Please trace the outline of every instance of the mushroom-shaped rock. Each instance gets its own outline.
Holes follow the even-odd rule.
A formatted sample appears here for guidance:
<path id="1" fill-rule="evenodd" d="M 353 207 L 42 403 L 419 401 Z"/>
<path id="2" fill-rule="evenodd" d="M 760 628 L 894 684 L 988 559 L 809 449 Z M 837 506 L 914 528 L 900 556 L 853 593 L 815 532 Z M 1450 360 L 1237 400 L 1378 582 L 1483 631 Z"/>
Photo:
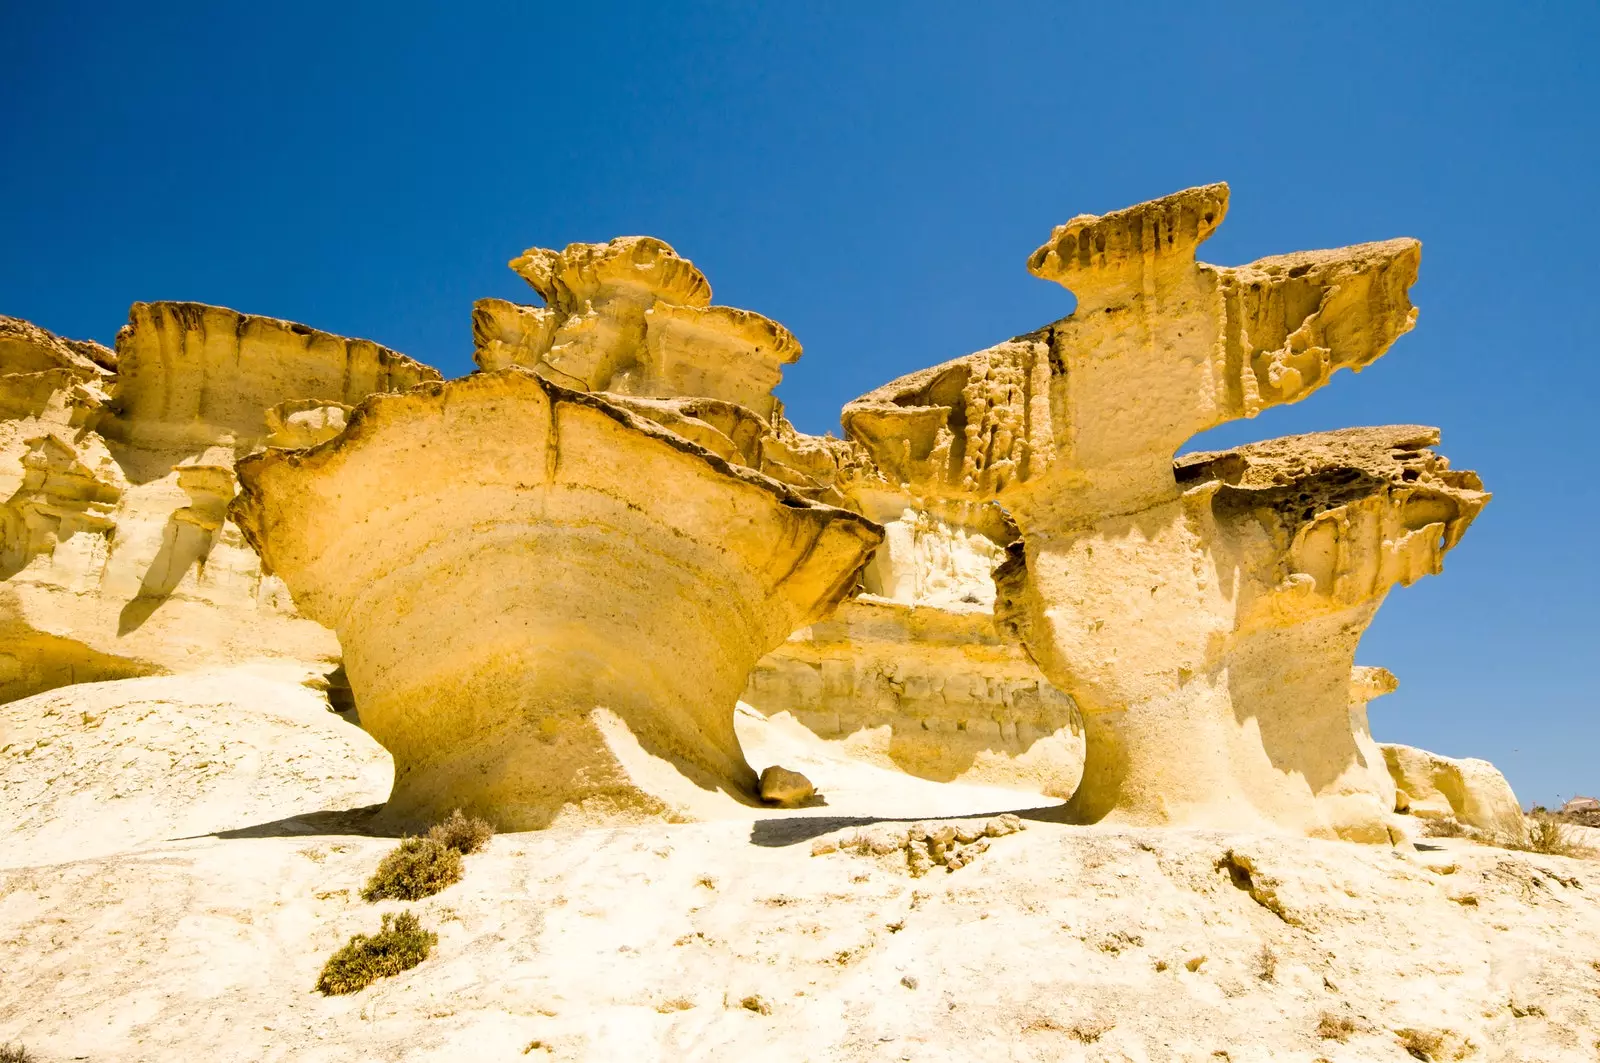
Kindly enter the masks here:
<path id="1" fill-rule="evenodd" d="M 1406 292 L 1417 275 L 1421 244 L 1408 239 L 1272 257 L 1241 267 L 1217 267 L 1195 261 L 1196 248 L 1221 222 L 1227 209 L 1228 186 L 1219 184 L 1189 190 L 1102 216 L 1083 215 L 1061 226 L 1029 260 L 1029 271 L 1069 287 L 1079 299 L 1075 313 L 1043 329 L 887 384 L 845 406 L 845 429 L 872 449 L 887 472 L 898 471 L 907 483 L 938 482 L 944 491 L 1015 494 L 1028 487 L 1040 496 L 1030 504 L 1062 515 L 1128 512 L 1175 496 L 1170 458 L 1188 439 L 1205 429 L 1307 396 L 1341 367 L 1360 369 L 1379 356 L 1416 321 Z"/>
<path id="2" fill-rule="evenodd" d="M 1526 823 L 1518 800 L 1502 773 L 1487 761 L 1473 758 L 1456 759 L 1403 745 L 1386 743 L 1380 746 L 1397 789 L 1396 809 L 1421 818 L 1453 817 L 1461 823 L 1485 832 L 1497 841 L 1521 842 L 1526 836 Z"/>
<path id="3" fill-rule="evenodd" d="M 545 826 L 567 815 L 603 819 L 691 816 L 716 787 L 753 800 L 757 783 L 733 732 L 733 710 L 752 664 L 793 630 L 831 610 L 848 590 L 882 531 L 859 515 L 804 500 L 781 485 L 593 395 L 566 390 L 530 372 L 513 368 L 370 399 L 356 410 L 345 433 L 307 451 L 268 450 L 242 461 L 234 517 L 306 614 L 336 629 L 363 724 L 396 758 L 396 781 L 389 812 L 401 821 L 424 821 L 460 806 L 513 829 Z"/>
<path id="4" fill-rule="evenodd" d="M 703 275 L 664 242 L 648 237 L 621 237 L 604 244 L 571 244 L 561 252 L 533 247 L 510 264 L 547 300 L 545 307 L 528 307 L 496 299 L 479 300 L 473 312 L 474 358 L 480 369 L 490 371 L 514 365 L 532 369 L 567 387 L 650 398 L 710 397 L 741 405 L 768 421 L 779 412 L 772 392 L 781 379 L 782 367 L 800 358 L 801 346 L 784 326 L 750 310 L 709 305 L 711 290 Z"/>
<path id="5" fill-rule="evenodd" d="M 1349 710 L 1355 646 L 1389 588 L 1440 570 L 1442 559 L 1488 499 L 1474 473 L 1456 471 L 1428 449 L 1438 432 L 1415 425 L 1296 436 L 1181 460 L 1176 471 L 1185 492 L 1174 505 L 1027 536 L 997 573 L 1000 618 L 1026 642 L 1046 673 L 1078 700 L 1088 731 L 1088 764 L 1073 806 L 1080 819 L 1282 827 L 1361 840 L 1387 841 L 1384 804 L 1356 742 Z"/>
<path id="6" fill-rule="evenodd" d="M 1197 262 L 1195 251 L 1225 218 L 1229 190 L 1218 183 L 1100 216 L 1083 215 L 1058 228 L 1028 262 L 1033 274 L 1065 284 L 1079 299 L 1074 313 L 1050 326 L 892 382 L 845 406 L 845 432 L 869 451 L 884 476 L 916 499 L 999 501 L 1022 534 L 998 573 L 999 616 L 1056 685 L 1076 698 L 1088 726 L 1088 765 L 1072 809 L 1080 818 L 1284 828 L 1384 841 L 1383 801 L 1357 747 L 1348 705 L 1353 643 L 1388 588 L 1433 571 L 1487 498 L 1477 481 L 1424 450 L 1437 438 L 1431 429 L 1376 430 L 1279 441 L 1225 454 L 1171 458 L 1196 432 L 1304 397 L 1344 366 L 1358 370 L 1380 356 L 1416 319 L 1407 294 L 1420 262 L 1420 245 L 1409 239 L 1274 257 L 1236 268 Z"/>

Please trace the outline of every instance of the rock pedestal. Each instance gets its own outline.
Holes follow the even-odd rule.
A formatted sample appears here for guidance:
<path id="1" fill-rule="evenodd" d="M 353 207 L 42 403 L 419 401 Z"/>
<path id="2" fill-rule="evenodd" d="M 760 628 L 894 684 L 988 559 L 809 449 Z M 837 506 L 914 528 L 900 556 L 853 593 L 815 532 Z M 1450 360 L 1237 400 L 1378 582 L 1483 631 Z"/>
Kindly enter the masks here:
<path id="1" fill-rule="evenodd" d="M 399 821 L 426 821 L 459 806 L 513 830 L 544 827 L 571 813 L 590 821 L 693 817 L 704 794 L 717 788 L 753 801 L 756 781 L 733 735 L 732 712 L 752 664 L 793 630 L 838 604 L 882 533 L 856 514 L 803 500 L 784 487 L 594 395 L 568 391 L 526 370 L 512 368 L 371 400 L 355 411 L 344 434 L 307 451 L 267 451 L 240 464 L 243 492 L 233 514 L 304 612 L 337 630 L 363 725 L 395 756 L 396 782 L 388 813 Z"/>

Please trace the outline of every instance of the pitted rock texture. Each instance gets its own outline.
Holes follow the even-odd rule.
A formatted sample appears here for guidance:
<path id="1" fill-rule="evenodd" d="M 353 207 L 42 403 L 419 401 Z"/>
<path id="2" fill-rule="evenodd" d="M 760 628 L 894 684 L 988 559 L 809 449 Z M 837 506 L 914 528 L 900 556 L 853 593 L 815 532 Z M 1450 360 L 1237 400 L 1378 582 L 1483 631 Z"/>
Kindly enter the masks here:
<path id="1" fill-rule="evenodd" d="M 475 360 L 481 369 L 492 370 L 514 365 L 529 368 L 567 387 L 650 398 L 709 397 L 744 406 L 763 419 L 773 419 L 779 410 L 771 392 L 781 379 L 782 368 L 800 358 L 801 347 L 787 328 L 753 311 L 710 305 L 711 287 L 701 272 L 664 242 L 648 237 L 620 237 L 603 244 L 571 244 L 561 251 L 533 247 L 509 264 L 545 299 L 546 307 L 527 307 L 496 299 L 481 300 L 474 308 Z"/>
<path id="2" fill-rule="evenodd" d="M 300 609 L 337 631 L 362 723 L 396 758 L 396 782 L 388 813 L 399 820 L 429 821 L 459 806 L 510 828 L 541 827 L 568 816 L 583 820 L 690 817 L 718 788 L 753 801 L 757 783 L 733 733 L 733 709 L 754 661 L 795 629 L 831 610 L 849 590 L 882 531 L 860 515 L 805 500 L 785 487 L 595 395 L 570 391 L 524 369 L 513 368 L 367 400 L 341 435 L 307 451 L 268 450 L 239 464 L 243 493 L 231 511 L 272 570 L 287 582 Z"/>
<path id="3" fill-rule="evenodd" d="M 1479 481 L 1432 452 L 1436 430 L 1407 426 L 1303 436 L 1172 461 L 1174 453 L 1197 432 L 1309 394 L 1340 368 L 1361 369 L 1416 321 L 1407 293 L 1421 258 L 1416 240 L 1401 240 L 1268 258 L 1239 268 L 1197 263 L 1194 252 L 1226 216 L 1227 187 L 1213 184 L 1102 216 L 1083 215 L 1060 227 L 1028 262 L 1031 272 L 1071 287 L 1079 302 L 1070 317 L 992 348 L 894 381 L 845 406 L 844 427 L 916 508 L 995 501 L 1021 531 L 996 573 L 997 619 L 1084 714 L 1088 761 L 1072 809 L 1082 820 L 1279 828 L 1387 843 L 1390 805 L 1368 742 L 1357 741 L 1348 692 L 1355 644 L 1389 588 L 1432 574 L 1488 499 Z"/>

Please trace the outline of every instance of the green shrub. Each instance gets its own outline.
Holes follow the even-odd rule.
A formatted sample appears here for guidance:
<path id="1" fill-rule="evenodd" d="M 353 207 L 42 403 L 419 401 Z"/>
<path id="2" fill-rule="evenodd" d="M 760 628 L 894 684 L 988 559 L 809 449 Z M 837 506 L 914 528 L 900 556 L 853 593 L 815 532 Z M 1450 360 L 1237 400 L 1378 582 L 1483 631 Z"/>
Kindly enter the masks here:
<path id="1" fill-rule="evenodd" d="M 428 833 L 428 838 L 463 855 L 475 853 L 484 847 L 494 835 L 493 827 L 486 821 L 477 817 L 467 817 L 458 808 L 444 821 L 433 826 Z"/>
<path id="2" fill-rule="evenodd" d="M 397 915 L 384 913 L 380 932 L 373 936 L 358 934 L 331 956 L 324 965 L 315 988 L 326 995 L 356 993 L 379 978 L 394 976 L 421 963 L 437 943 L 437 934 L 423 929 L 414 913 L 404 912 Z"/>
<path id="3" fill-rule="evenodd" d="M 464 874 L 461 853 L 427 837 L 406 837 L 399 846 L 385 856 L 362 890 L 362 897 L 369 902 L 382 899 L 417 900 L 437 893 L 459 881 Z"/>

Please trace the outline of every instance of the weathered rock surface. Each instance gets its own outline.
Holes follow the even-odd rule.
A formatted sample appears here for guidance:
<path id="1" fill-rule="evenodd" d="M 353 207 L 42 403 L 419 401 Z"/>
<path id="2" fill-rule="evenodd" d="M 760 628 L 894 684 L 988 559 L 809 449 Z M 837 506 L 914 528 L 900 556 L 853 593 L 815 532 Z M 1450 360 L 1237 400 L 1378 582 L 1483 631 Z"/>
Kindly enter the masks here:
<path id="1" fill-rule="evenodd" d="M 389 757 L 368 734 L 330 711 L 326 699 L 302 685 L 275 682 L 239 670 L 82 684 L 0 705 L 0 866 L 18 866 L 84 860 L 217 831 L 265 827 L 288 816 L 376 804 L 386 798 L 393 775 Z"/>
<path id="2" fill-rule="evenodd" d="M 778 483 L 598 397 L 561 388 L 532 372 L 514 368 L 367 400 L 341 435 L 308 451 L 268 450 L 239 464 L 243 492 L 232 514 L 307 615 L 336 630 L 363 725 L 395 756 L 396 782 L 388 812 L 400 820 L 432 820 L 459 806 L 510 828 L 539 827 L 571 815 L 587 820 L 690 816 L 718 787 L 753 800 L 757 783 L 732 730 L 733 709 L 755 659 L 842 599 L 882 532 L 854 513 L 807 501 Z"/>
<path id="3" fill-rule="evenodd" d="M 1437 839 L 1438 851 L 1406 853 L 1313 840 L 1174 829 L 1066 826 L 1027 813 L 1027 830 L 994 840 L 970 865 L 911 878 L 907 855 L 810 854 L 820 841 L 848 844 L 871 827 L 835 828 L 802 812 L 756 812 L 758 820 L 500 836 L 445 893 L 408 906 L 440 940 L 427 962 L 351 998 L 309 993 L 324 960 L 354 932 L 371 932 L 380 914 L 356 895 L 394 838 L 315 833 L 315 818 L 292 819 L 263 837 L 197 838 L 123 856 L 0 871 L 0 939 L 10 964 L 0 1004 L 0 1040 L 22 1042 L 43 1059 L 288 1058 L 417 1061 L 456 1058 L 610 1059 L 1027 1060 L 1327 1060 L 1400 1063 L 1419 1057 L 1590 1063 L 1600 1048 L 1600 879 L 1591 863 Z M 885 773 L 878 788 L 880 816 L 895 809 L 894 785 L 919 781 Z M 959 822 L 980 823 L 997 809 L 971 807 Z M 884 823 L 905 845 L 911 823 Z"/>
<path id="4" fill-rule="evenodd" d="M 841 750 L 870 763 L 941 782 L 962 781 L 1020 789 L 1058 798 L 1070 797 L 1081 778 L 1084 760 L 1083 723 L 1072 700 L 1050 684 L 1014 642 L 1000 638 L 990 611 L 971 606 L 965 612 L 863 596 L 842 603 L 835 614 L 802 630 L 756 665 L 742 700 L 771 717 L 783 712 Z"/>
<path id="5" fill-rule="evenodd" d="M 1284 828 L 1385 842 L 1388 809 L 1354 735 L 1348 692 L 1355 643 L 1388 589 L 1434 571 L 1488 497 L 1473 474 L 1453 471 L 1431 451 L 1435 430 L 1406 427 L 1327 433 L 1172 461 L 1173 453 L 1196 432 L 1309 394 L 1339 368 L 1368 365 L 1415 322 L 1406 291 L 1416 274 L 1420 247 L 1411 239 L 1270 258 L 1236 269 L 1199 264 L 1194 251 L 1223 219 L 1228 189 L 1217 184 L 1060 227 L 1030 261 L 1031 271 L 1072 287 L 1079 307 L 1066 319 L 998 346 L 895 381 L 846 406 L 843 424 L 889 479 L 922 501 L 999 500 L 1022 532 L 998 574 L 998 617 L 1084 714 L 1088 744 L 1084 780 L 1072 803 L 1080 819 Z"/>
<path id="6" fill-rule="evenodd" d="M 742 406 L 769 420 L 778 411 L 771 392 L 781 379 L 782 367 L 800 358 L 801 346 L 784 326 L 751 311 L 709 304 L 712 290 L 702 273 L 665 243 L 650 237 L 620 237 L 603 244 L 570 244 L 563 252 L 533 247 L 510 264 L 545 300 L 546 307 L 527 307 L 496 299 L 481 300 L 474 307 L 475 362 L 486 371 L 516 365 L 531 369 L 567 387 L 643 397 L 712 397 Z"/>
<path id="7" fill-rule="evenodd" d="M 1350 689 L 1350 711 L 1352 732 L 1362 761 L 1367 769 L 1374 791 L 1387 809 L 1395 808 L 1395 784 L 1381 747 L 1372 736 L 1369 717 L 1369 705 L 1372 700 L 1395 691 L 1398 687 L 1398 680 L 1388 669 L 1366 666 L 1357 666 L 1352 671 Z"/>
<path id="8" fill-rule="evenodd" d="M 1476 758 L 1454 759 L 1400 744 L 1381 744 L 1381 749 L 1396 788 L 1396 810 L 1425 819 L 1451 817 L 1463 824 L 1485 832 L 1489 837 L 1507 841 L 1521 841 L 1527 833 L 1521 806 L 1505 777 L 1489 762 Z"/>
<path id="9" fill-rule="evenodd" d="M 765 767 L 760 774 L 758 788 L 761 799 L 766 804 L 789 808 L 800 807 L 816 794 L 814 785 L 802 774 L 777 765 Z"/>
<path id="10" fill-rule="evenodd" d="M 233 461 L 291 425 L 299 441 L 310 431 L 304 412 L 361 398 L 371 389 L 403 387 L 439 374 L 371 342 L 345 339 L 289 323 L 188 303 L 135 304 L 113 354 L 96 344 L 63 340 L 25 322 L 0 318 L 0 394 L 5 396 L 0 439 L 0 702 L 69 683 L 254 663 L 275 665 L 292 681 L 333 668 L 339 650 L 329 631 L 296 615 L 282 584 L 262 573 L 259 559 L 225 516 L 235 488 Z M 285 402 L 299 406 L 272 422 L 268 409 Z"/>

